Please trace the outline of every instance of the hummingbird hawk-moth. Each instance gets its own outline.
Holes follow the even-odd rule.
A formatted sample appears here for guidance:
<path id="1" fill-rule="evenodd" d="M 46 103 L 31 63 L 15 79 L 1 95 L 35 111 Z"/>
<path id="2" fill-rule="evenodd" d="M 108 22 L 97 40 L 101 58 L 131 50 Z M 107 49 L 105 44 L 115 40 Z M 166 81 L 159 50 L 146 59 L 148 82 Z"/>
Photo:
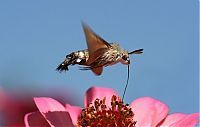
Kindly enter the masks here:
<path id="1" fill-rule="evenodd" d="M 88 49 L 76 51 L 69 54 L 66 57 L 62 63 L 58 65 L 57 70 L 61 72 L 65 70 L 65 71 L 68 70 L 68 66 L 77 64 L 82 66 L 81 70 L 92 70 L 93 73 L 97 75 L 101 75 L 103 71 L 103 67 L 109 66 L 117 63 L 120 62 L 123 64 L 129 65 L 130 63 L 129 55 L 132 54 L 141 54 L 143 50 L 144 49 L 140 49 L 129 52 L 120 47 L 119 44 L 115 43 L 109 43 L 102 38 L 94 32 L 92 30 L 89 26 L 84 23 L 82 23 L 82 26 L 84 31 Z"/>

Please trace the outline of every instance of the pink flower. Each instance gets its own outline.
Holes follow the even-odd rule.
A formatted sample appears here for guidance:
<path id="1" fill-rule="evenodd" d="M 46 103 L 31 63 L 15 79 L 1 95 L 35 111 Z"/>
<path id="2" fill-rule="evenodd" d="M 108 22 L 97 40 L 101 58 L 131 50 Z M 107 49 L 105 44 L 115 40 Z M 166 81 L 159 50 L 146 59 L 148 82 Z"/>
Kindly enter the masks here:
<path id="1" fill-rule="evenodd" d="M 29 112 L 37 110 L 37 108 L 34 104 L 34 103 L 31 98 L 33 98 L 26 95 L 26 98 L 22 98 L 13 93 L 10 92 L 0 87 L 0 126 L 3 127 L 24 127 L 24 115 L 28 113 Z"/>
<path id="2" fill-rule="evenodd" d="M 92 87 L 86 92 L 84 99 L 84 103 L 85 109 L 67 104 L 65 106 L 55 100 L 51 98 L 42 97 L 38 98 L 34 98 L 35 103 L 39 110 L 39 111 L 26 114 L 24 119 L 26 127 L 34 127 L 38 126 L 45 127 L 58 127 L 89 126 L 85 124 L 89 121 L 94 123 L 91 125 L 105 125 L 106 121 L 111 121 L 110 124 L 112 124 L 112 120 L 114 121 L 114 125 L 121 125 L 126 123 L 130 126 L 134 126 L 139 127 L 143 126 L 154 127 L 160 126 L 161 127 L 190 127 L 194 126 L 200 122 L 198 118 L 200 115 L 199 113 L 190 114 L 176 113 L 168 115 L 168 110 L 169 110 L 168 106 L 161 102 L 150 97 L 143 97 L 135 100 L 129 105 L 124 105 L 120 99 L 117 99 L 118 95 L 114 90 L 108 88 Z M 96 122 L 94 118 L 99 118 Z"/>

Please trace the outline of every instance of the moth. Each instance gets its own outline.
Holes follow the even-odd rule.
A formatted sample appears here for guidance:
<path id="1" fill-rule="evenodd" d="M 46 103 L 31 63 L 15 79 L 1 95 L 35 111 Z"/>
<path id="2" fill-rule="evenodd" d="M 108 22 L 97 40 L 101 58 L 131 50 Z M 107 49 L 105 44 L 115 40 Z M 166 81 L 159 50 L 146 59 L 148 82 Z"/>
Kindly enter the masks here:
<path id="1" fill-rule="evenodd" d="M 79 69 L 84 70 L 91 70 L 96 75 L 101 75 L 103 71 L 103 67 L 110 66 L 117 63 L 121 62 L 122 64 L 129 65 L 130 63 L 129 55 L 134 54 L 139 54 L 143 53 L 143 49 L 140 49 L 129 52 L 120 47 L 120 45 L 116 43 L 110 43 L 106 41 L 94 32 L 93 31 L 88 25 L 82 22 L 82 25 L 86 40 L 87 44 L 87 49 L 83 50 L 76 51 L 66 55 L 66 57 L 62 63 L 58 65 L 57 70 L 61 72 L 64 71 L 69 70 L 68 67 L 70 65 L 76 65 L 74 64 L 82 65 L 82 68 Z"/>

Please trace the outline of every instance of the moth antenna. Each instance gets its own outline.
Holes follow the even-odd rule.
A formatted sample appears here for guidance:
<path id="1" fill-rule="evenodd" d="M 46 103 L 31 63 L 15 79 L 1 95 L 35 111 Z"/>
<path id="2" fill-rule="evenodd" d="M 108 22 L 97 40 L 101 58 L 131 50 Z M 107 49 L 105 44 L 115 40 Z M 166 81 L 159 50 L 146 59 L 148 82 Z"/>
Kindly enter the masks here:
<path id="1" fill-rule="evenodd" d="M 126 91 L 128 85 L 129 79 L 129 72 L 130 68 L 128 63 L 127 74 L 127 79 L 125 87 L 122 98 L 122 102 L 123 102 Z"/>
<path id="2" fill-rule="evenodd" d="M 134 51 L 127 53 L 130 54 L 139 54 L 143 53 L 143 49 L 137 49 L 139 50 L 134 50 Z"/>

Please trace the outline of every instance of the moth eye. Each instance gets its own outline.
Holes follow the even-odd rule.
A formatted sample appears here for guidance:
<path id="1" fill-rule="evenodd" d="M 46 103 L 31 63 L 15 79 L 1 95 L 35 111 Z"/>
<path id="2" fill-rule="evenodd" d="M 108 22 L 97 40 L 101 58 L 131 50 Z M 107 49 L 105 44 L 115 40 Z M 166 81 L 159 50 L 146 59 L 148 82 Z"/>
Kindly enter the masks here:
<path id="1" fill-rule="evenodd" d="M 122 58 L 123 60 L 127 60 L 128 58 L 128 57 L 124 55 Z"/>

